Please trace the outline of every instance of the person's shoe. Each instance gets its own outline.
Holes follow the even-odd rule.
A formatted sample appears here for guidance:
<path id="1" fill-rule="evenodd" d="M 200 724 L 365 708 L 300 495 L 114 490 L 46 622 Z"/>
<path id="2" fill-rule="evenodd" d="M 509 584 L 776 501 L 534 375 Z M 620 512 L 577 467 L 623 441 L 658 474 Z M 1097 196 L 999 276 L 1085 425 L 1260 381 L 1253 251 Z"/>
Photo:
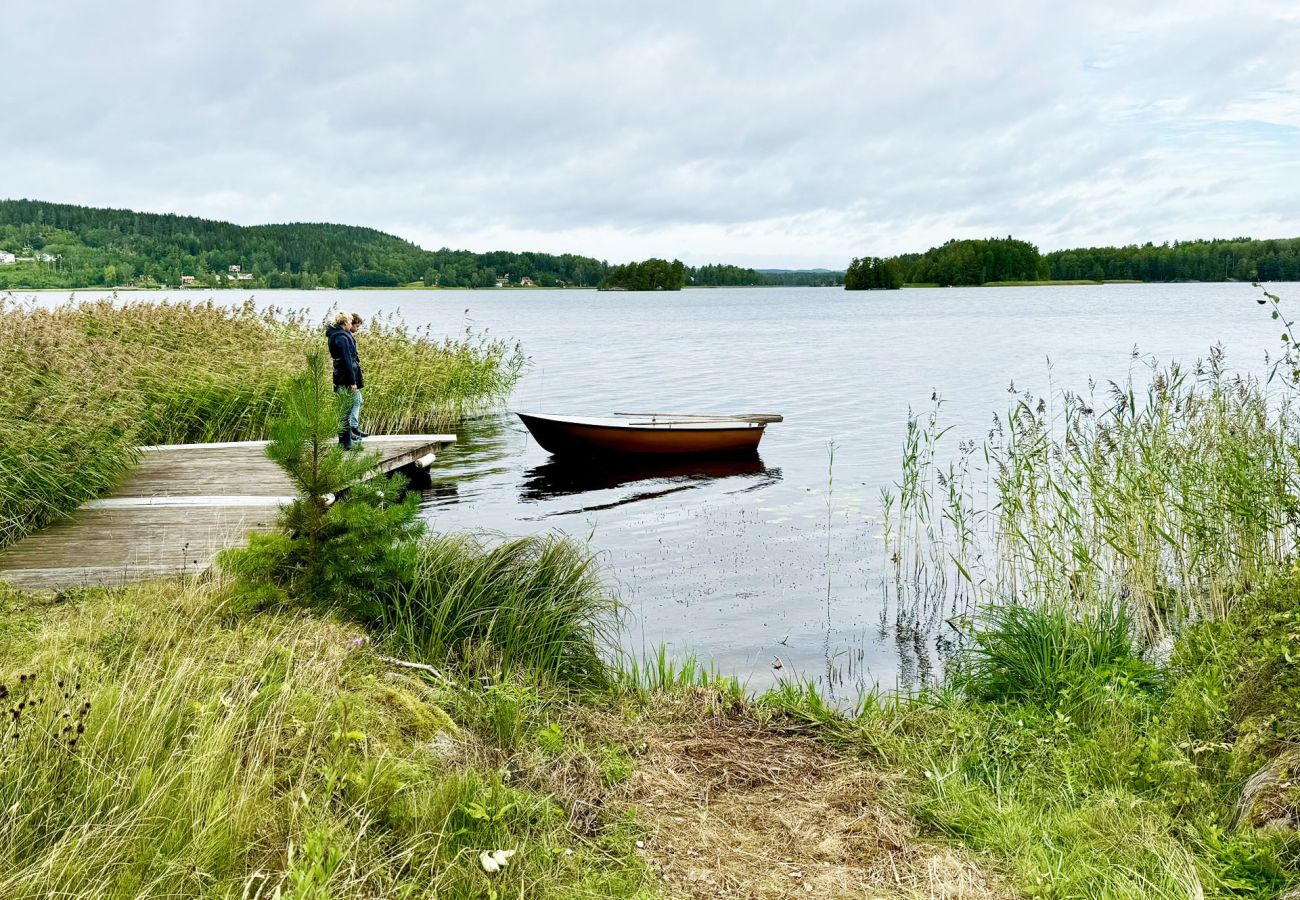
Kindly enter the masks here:
<path id="1" fill-rule="evenodd" d="M 359 440 L 371 436 L 371 434 L 363 431 L 359 428 L 353 427 L 355 428 L 351 428 L 351 433 L 354 440 Z"/>
<path id="2" fill-rule="evenodd" d="M 345 429 L 338 432 L 338 440 L 339 444 L 344 451 L 353 450 L 354 442 L 350 429 Z"/>

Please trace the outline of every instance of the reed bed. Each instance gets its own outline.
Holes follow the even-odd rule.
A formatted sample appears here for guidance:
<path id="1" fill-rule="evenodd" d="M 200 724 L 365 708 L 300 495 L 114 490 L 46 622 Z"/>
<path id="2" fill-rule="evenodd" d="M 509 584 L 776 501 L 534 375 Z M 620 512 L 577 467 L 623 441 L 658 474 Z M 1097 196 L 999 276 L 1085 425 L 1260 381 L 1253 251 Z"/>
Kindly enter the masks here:
<path id="1" fill-rule="evenodd" d="M 134 464 L 136 445 L 265 438 L 271 421 L 281 415 L 287 385 L 302 366 L 306 351 L 323 343 L 321 328 L 300 311 L 219 306 L 211 302 L 164 302 L 123 305 L 107 298 L 46 308 L 0 299 L 0 377 L 9 388 L 0 447 L 0 547 L 113 487 Z M 438 339 L 427 329 L 411 331 L 393 317 L 369 324 L 359 337 L 367 376 L 365 424 L 374 433 L 443 430 L 461 416 L 498 404 L 510 391 L 524 363 L 517 346 L 472 337 Z"/>
<path id="2" fill-rule="evenodd" d="M 1300 434 L 1291 389 L 1226 371 L 1222 352 L 1218 349 L 1194 368 L 1150 366 L 1143 377 L 1083 394 L 1055 390 L 1043 398 L 1022 394 L 1006 414 L 998 417 L 983 443 L 963 442 L 949 454 L 939 406 L 909 421 L 901 480 L 883 496 L 886 526 L 885 551 L 891 564 L 900 623 L 923 629 L 947 617 L 973 615 L 986 605 L 1060 603 L 1082 612 L 1125 606 L 1145 643 L 1155 642 L 1187 622 L 1223 615 L 1233 600 L 1281 569 L 1297 550 Z"/>

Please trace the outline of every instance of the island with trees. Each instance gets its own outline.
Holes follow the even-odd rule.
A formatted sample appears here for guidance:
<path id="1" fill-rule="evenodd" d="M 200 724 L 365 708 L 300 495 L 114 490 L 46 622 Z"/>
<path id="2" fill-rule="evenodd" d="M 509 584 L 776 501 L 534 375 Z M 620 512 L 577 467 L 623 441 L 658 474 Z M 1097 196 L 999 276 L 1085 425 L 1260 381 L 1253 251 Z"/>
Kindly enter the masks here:
<path id="1" fill-rule="evenodd" d="M 632 262 L 612 269 L 600 285 L 600 290 L 653 291 L 679 291 L 684 287 L 686 276 L 686 268 L 680 260 L 667 261 L 657 258 L 651 258 L 641 262 Z"/>

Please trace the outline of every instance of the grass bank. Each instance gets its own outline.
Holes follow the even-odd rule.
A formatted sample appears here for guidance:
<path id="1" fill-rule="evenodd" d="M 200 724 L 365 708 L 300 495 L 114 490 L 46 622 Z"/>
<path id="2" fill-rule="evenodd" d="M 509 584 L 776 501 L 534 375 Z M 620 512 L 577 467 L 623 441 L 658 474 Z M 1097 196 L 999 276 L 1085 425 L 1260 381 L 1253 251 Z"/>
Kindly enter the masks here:
<path id="1" fill-rule="evenodd" d="M 0 298 L 0 377 L 7 386 L 6 427 L 0 446 L 0 547 L 112 487 L 132 465 L 138 444 L 256 439 L 267 437 L 268 423 L 281 413 L 286 383 L 301 367 L 306 349 L 322 346 L 322 330 L 302 313 L 216 305 L 210 302 L 156 302 L 116 305 L 107 300 L 68 303 L 47 309 Z M 517 348 L 498 342 L 447 339 L 388 320 L 368 324 L 359 338 L 367 376 L 366 427 L 378 433 L 436 430 L 463 414 L 501 401 L 516 380 L 522 363 Z"/>
<path id="2" fill-rule="evenodd" d="M 128 588 L 80 590 L 53 596 L 0 592 L 0 681 L 10 713 L 0 729 L 0 896 L 15 898 L 168 896 L 322 898 L 849 897 L 913 898 L 1007 896 L 970 855 L 922 837 L 892 774 L 824 742 L 750 701 L 730 681 L 664 665 L 580 687 L 554 666 L 504 663 L 510 638 L 492 638 L 489 622 L 511 615 L 522 594 L 557 597 L 550 556 L 512 567 L 514 591 L 494 607 L 491 591 L 478 593 L 478 636 L 447 632 L 448 643 L 413 646 L 405 635 L 370 632 L 333 615 L 287 606 L 263 607 L 230 582 L 162 581 Z M 444 575 L 464 586 L 487 584 L 501 561 L 454 541 L 433 551 Z M 578 638 L 553 632 L 542 643 L 554 650 Z"/>
<path id="3" fill-rule="evenodd" d="M 994 616 L 949 683 L 913 698 L 867 698 L 849 715 L 826 707 L 813 691 L 787 686 L 761 701 L 836 746 L 902 775 L 909 810 L 928 826 L 1000 865 L 1017 895 L 1035 898 L 1105 898 L 1109 900 L 1291 897 L 1300 883 L 1300 752 L 1300 692 L 1292 664 L 1300 627 L 1300 572 L 1291 572 L 1242 599 L 1232 617 L 1198 624 L 1184 632 L 1167 662 L 1156 666 L 1134 654 L 1126 623 L 1011 607 Z"/>
<path id="4" fill-rule="evenodd" d="M 826 709 L 813 692 L 787 687 L 770 701 L 859 752 L 910 772 L 911 809 L 925 822 L 1006 866 L 1016 888 L 1026 896 L 1122 898 L 1281 897 L 1300 886 L 1299 698 L 1294 664 L 1300 645 L 1300 575 L 1294 568 L 1299 540 L 1300 446 L 1291 348 L 1285 348 L 1274 380 L 1233 375 L 1218 349 L 1192 368 L 1136 363 L 1131 378 L 1081 392 L 1020 393 L 982 441 L 946 442 L 940 404 L 909 422 L 900 480 L 883 497 L 897 627 L 911 633 L 955 623 L 957 644 L 945 682 L 913 698 L 866 698 L 851 716 Z"/>

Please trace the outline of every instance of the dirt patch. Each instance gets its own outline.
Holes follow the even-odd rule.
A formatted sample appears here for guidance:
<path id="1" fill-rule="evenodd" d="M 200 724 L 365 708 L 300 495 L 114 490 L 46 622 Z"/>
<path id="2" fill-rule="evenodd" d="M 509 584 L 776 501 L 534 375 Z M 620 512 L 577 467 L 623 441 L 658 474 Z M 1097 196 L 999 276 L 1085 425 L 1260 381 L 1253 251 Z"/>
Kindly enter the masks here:
<path id="1" fill-rule="evenodd" d="M 643 755 L 625 790 L 648 834 L 644 851 L 672 895 L 693 898 L 936 898 L 964 900 L 1011 896 L 963 854 L 919 839 L 915 825 L 902 811 L 886 777 L 831 750 L 827 745 L 723 712 L 697 722 L 647 725 Z"/>

